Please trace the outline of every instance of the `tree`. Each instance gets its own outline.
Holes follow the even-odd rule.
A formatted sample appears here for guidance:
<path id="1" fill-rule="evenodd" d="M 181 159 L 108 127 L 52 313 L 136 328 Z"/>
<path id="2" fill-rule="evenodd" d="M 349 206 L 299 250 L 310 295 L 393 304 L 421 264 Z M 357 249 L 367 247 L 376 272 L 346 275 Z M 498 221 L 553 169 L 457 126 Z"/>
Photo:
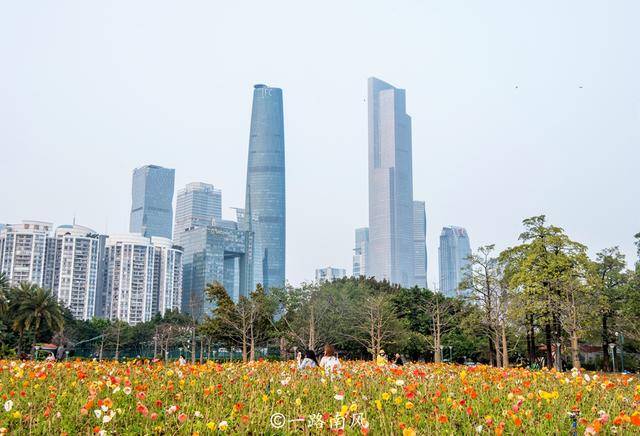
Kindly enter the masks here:
<path id="1" fill-rule="evenodd" d="M 6 313 L 8 306 L 7 292 L 8 292 L 10 287 L 8 278 L 5 272 L 0 272 L 0 315 Z"/>
<path id="2" fill-rule="evenodd" d="M 523 293 L 527 302 L 526 310 L 531 322 L 531 330 L 536 317 L 544 328 L 546 355 L 546 363 L 549 368 L 555 365 L 556 369 L 561 369 L 561 345 L 563 329 L 560 317 L 560 307 L 566 299 L 564 293 L 568 289 L 567 285 L 577 276 L 575 269 L 586 260 L 586 247 L 570 239 L 560 227 L 546 224 L 546 217 L 542 215 L 523 220 L 525 231 L 518 237 L 522 244 L 504 251 L 499 257 L 505 266 L 505 275 L 509 287 Z M 556 351 L 554 359 L 553 347 Z"/>
<path id="3" fill-rule="evenodd" d="M 33 345 L 35 346 L 41 326 L 45 326 L 52 330 L 58 331 L 62 329 L 64 324 L 62 311 L 54 296 L 48 291 L 34 284 L 21 283 L 15 295 L 21 298 L 19 302 L 14 303 L 15 313 L 14 328 L 20 332 L 21 336 L 26 331 L 33 329 L 34 339 Z"/>
<path id="4" fill-rule="evenodd" d="M 618 313 L 624 300 L 627 281 L 627 276 L 625 272 L 626 265 L 625 256 L 620 252 L 618 247 L 611 247 L 603 250 L 597 253 L 595 262 L 592 263 L 592 273 L 590 277 L 595 307 L 597 307 L 600 320 L 600 334 L 603 357 L 603 368 L 606 372 L 611 370 L 611 363 L 609 357 L 608 344 L 612 342 L 611 331 L 612 324 L 615 323 Z"/>
<path id="5" fill-rule="evenodd" d="M 489 349 L 489 362 L 493 366 L 495 354 L 495 366 L 508 367 L 508 356 L 506 336 L 506 325 L 507 291 L 503 284 L 501 272 L 497 258 L 492 256 L 495 246 L 493 244 L 480 247 L 477 252 L 469 256 L 469 263 L 464 273 L 464 277 L 460 285 L 460 289 L 469 289 L 470 293 L 466 298 L 483 311 L 484 317 L 482 327 L 487 337 Z"/>

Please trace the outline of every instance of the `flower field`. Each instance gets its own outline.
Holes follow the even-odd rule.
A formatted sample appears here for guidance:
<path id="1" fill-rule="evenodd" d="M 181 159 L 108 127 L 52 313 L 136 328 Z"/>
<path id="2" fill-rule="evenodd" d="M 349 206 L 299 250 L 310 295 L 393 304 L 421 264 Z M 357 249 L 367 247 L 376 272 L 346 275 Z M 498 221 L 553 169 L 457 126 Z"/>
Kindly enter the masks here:
<path id="1" fill-rule="evenodd" d="M 0 433 L 21 434 L 210 434 L 218 433 L 243 434 L 320 434 L 333 432 L 351 434 L 570 434 L 574 424 L 578 434 L 640 434 L 640 385 L 636 376 L 579 372 L 567 373 L 443 365 L 415 364 L 397 368 L 366 362 L 344 362 L 341 374 L 327 375 L 320 369 L 298 371 L 292 362 L 269 362 L 187 365 L 140 362 L 117 363 L 113 362 L 69 361 L 60 363 L 0 361 L 0 391 L 3 407 L 0 411 Z"/>

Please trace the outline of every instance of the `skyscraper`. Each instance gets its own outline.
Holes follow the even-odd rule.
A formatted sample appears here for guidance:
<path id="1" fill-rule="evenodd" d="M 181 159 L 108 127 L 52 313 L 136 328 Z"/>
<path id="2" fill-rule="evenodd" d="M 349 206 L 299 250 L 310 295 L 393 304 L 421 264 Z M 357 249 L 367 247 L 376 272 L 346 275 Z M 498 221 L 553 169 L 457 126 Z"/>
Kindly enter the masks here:
<path id="1" fill-rule="evenodd" d="M 416 285 L 426 288 L 427 286 L 427 259 L 426 236 L 426 218 L 425 201 L 414 201 L 413 204 L 414 242 L 414 273 Z"/>
<path id="2" fill-rule="evenodd" d="M 316 282 L 326 281 L 330 282 L 336 279 L 346 277 L 346 270 L 342 268 L 336 268 L 329 266 L 330 267 L 316 269 L 315 274 L 315 278 Z"/>
<path id="3" fill-rule="evenodd" d="M 248 158 L 245 212 L 246 227 L 254 233 L 253 252 L 253 288 L 257 283 L 261 283 L 266 289 L 285 286 L 285 240 L 286 236 L 285 179 L 285 158 L 282 90 L 259 84 L 254 86 Z"/>
<path id="4" fill-rule="evenodd" d="M 445 296 L 453 297 L 460 294 L 459 285 L 463 278 L 467 265 L 469 264 L 468 257 L 471 253 L 469 238 L 465 229 L 461 227 L 448 226 L 443 228 L 440 236 L 439 255 L 439 268 L 440 290 Z"/>
<path id="5" fill-rule="evenodd" d="M 159 313 L 163 315 L 169 310 L 180 310 L 182 301 L 182 292 L 183 270 L 182 259 L 183 253 L 181 248 L 174 245 L 170 239 L 159 237 L 152 237 L 151 242 L 154 248 L 154 264 L 153 287 L 152 314 Z"/>
<path id="6" fill-rule="evenodd" d="M 412 162 L 411 117 L 406 113 L 405 100 L 405 90 L 396 88 L 389 84 L 376 78 L 368 78 L 368 127 L 369 153 L 369 256 L 367 270 L 368 275 L 404 286 L 411 286 L 415 283 L 414 276 L 414 248 Z"/>
<path id="7" fill-rule="evenodd" d="M 103 270 L 100 262 L 104 260 L 104 239 L 94 231 L 88 228 L 73 224 L 75 225 L 63 225 L 57 228 L 55 234 L 55 244 L 53 260 L 53 276 L 51 289 L 52 293 L 63 306 L 67 307 L 76 319 L 89 320 L 96 315 L 96 307 L 97 297 L 102 293 L 100 275 Z"/>
<path id="8" fill-rule="evenodd" d="M 53 239 L 49 237 L 53 224 L 45 222 L 24 220 L 21 224 L 9 224 L 0 229 L 0 272 L 5 272 L 11 285 L 17 285 L 22 282 L 28 282 L 49 288 L 51 275 L 47 273 L 47 265 L 51 265 L 46 260 L 52 252 L 52 245 Z"/>
<path id="9" fill-rule="evenodd" d="M 146 165 L 134 170 L 132 181 L 132 202 L 129 231 L 133 233 L 139 233 L 146 237 L 156 236 L 172 238 L 172 231 L 173 212 L 172 206 L 174 187 L 175 170 L 153 165 Z"/>
<path id="10" fill-rule="evenodd" d="M 213 220 L 220 221 L 222 218 L 222 197 L 221 190 L 216 188 L 211 184 L 199 183 L 190 183 L 178 191 L 177 195 L 175 219 L 174 234 L 174 238 L 179 244 L 179 237 L 181 232 L 188 228 L 197 227 L 205 227 L 212 224 Z"/>
<path id="11" fill-rule="evenodd" d="M 368 262 L 369 242 L 369 228 L 365 227 L 363 228 L 359 228 L 355 230 L 355 245 L 353 257 L 353 276 L 356 277 L 363 276 L 368 277 L 367 266 Z"/>

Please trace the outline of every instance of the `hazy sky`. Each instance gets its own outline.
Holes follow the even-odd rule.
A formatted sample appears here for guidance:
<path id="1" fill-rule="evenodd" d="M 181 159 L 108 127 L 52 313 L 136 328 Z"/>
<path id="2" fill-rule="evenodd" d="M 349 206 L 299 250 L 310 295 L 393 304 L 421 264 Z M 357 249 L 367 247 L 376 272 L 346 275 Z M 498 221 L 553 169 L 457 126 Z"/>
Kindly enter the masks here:
<path id="1" fill-rule="evenodd" d="M 0 223 L 34 219 L 68 224 L 76 214 L 77 222 L 100 231 L 121 232 L 128 230 L 132 168 L 150 163 L 176 168 L 176 188 L 197 180 L 222 188 L 224 215 L 232 216 L 231 206 L 243 206 L 253 83 L 264 83 L 284 89 L 287 202 L 287 277 L 293 284 L 313 277 L 315 267 L 330 265 L 351 269 L 354 228 L 367 225 L 367 146 L 366 79 L 373 75 L 407 90 L 407 109 L 413 120 L 414 199 L 426 200 L 428 219 L 429 283 L 436 281 L 438 236 L 443 224 L 466 226 L 473 247 L 494 242 L 500 249 L 516 243 L 523 218 L 543 213 L 594 252 L 617 244 L 634 261 L 633 234 L 640 231 L 640 2 L 634 0 L 424 1 L 323 1 L 315 8 L 305 1 L 43 1 L 37 2 L 0 0 Z"/>

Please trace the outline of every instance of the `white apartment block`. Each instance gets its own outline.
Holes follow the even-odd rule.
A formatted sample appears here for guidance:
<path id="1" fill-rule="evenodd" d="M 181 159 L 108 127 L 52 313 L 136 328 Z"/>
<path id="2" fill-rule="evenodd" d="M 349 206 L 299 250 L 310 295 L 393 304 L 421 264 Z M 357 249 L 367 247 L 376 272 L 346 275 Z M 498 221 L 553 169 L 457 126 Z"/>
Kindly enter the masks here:
<path id="1" fill-rule="evenodd" d="M 20 224 L 8 224 L 0 229 L 0 271 L 6 274 L 11 285 L 17 285 L 22 282 L 28 282 L 45 287 L 47 274 L 46 269 L 47 245 L 52 227 L 52 223 L 37 221 L 25 221 Z"/>

